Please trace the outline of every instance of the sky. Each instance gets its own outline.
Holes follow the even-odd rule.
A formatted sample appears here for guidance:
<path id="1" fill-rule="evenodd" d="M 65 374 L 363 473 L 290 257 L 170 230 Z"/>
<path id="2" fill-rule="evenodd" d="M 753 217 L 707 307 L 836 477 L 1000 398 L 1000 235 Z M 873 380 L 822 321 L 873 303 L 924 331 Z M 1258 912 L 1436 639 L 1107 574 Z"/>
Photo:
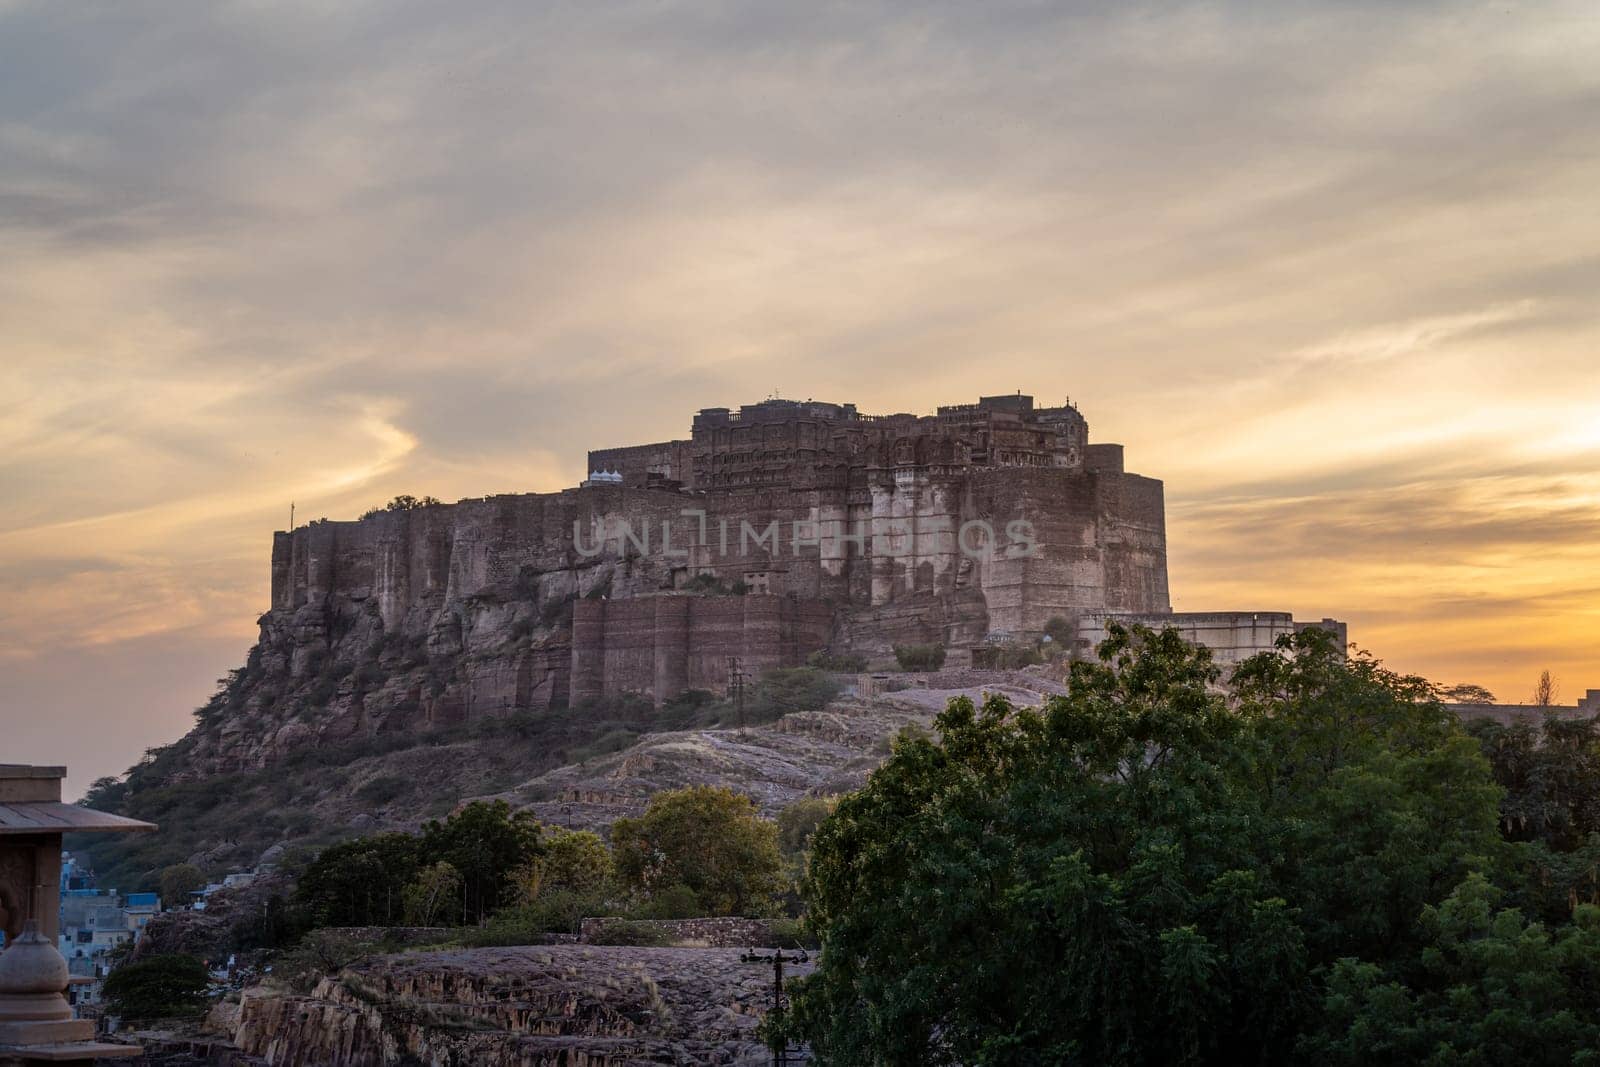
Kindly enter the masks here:
<path id="1" fill-rule="evenodd" d="M 1600 678 L 1600 6 L 1578 2 L 964 3 L 86 2 L 0 0 L 0 760 L 70 765 L 69 793 L 179 736 L 221 675 L 241 663 L 268 601 L 270 536 L 290 519 L 350 518 L 400 492 L 456 498 L 574 485 L 587 448 L 683 437 L 693 410 L 783 395 L 913 413 L 1013 389 L 1081 406 L 1094 440 L 1125 443 L 1129 469 L 1165 480 L 1174 608 L 1289 611 L 1348 620 L 1353 640 L 1398 668 L 1524 700 L 1547 667 L 1569 703 Z"/>

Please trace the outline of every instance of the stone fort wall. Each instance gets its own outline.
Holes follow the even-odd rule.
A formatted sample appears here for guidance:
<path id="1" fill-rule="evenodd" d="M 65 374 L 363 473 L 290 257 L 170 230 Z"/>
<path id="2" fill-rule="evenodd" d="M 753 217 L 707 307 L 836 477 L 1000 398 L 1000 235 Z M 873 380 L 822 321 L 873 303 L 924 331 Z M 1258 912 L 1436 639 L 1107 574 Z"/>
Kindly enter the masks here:
<path id="1" fill-rule="evenodd" d="M 1290 613 L 1226 611 L 1222 612 L 1134 613 L 1093 614 L 1079 619 L 1073 653 L 1078 658 L 1092 658 L 1096 646 L 1106 638 L 1108 626 L 1114 623 L 1125 626 L 1142 625 L 1155 629 L 1176 628 L 1186 641 L 1209 648 L 1218 665 L 1232 666 L 1260 652 L 1273 650 L 1279 637 L 1314 627 L 1326 630 L 1333 635 L 1340 649 L 1348 645 L 1347 623 L 1325 618 L 1317 622 L 1296 622 Z"/>
<path id="2" fill-rule="evenodd" d="M 810 653 L 827 646 L 833 624 L 833 610 L 826 601 L 754 594 L 739 596 L 662 595 L 622 600 L 583 600 L 574 605 L 571 686 L 575 703 L 635 691 L 660 701 L 689 689 L 727 692 L 731 668 L 729 658 L 738 657 L 740 668 L 752 679 L 764 669 L 801 666 Z"/>
<path id="3" fill-rule="evenodd" d="M 934 642 L 953 649 L 953 663 L 992 634 L 1036 636 L 1054 616 L 1077 620 L 1107 613 L 1159 614 L 1169 610 L 1162 483 L 1124 470 L 1121 445 L 1088 442 L 1087 424 L 1073 407 L 1039 408 L 1021 394 L 940 408 L 935 416 L 864 416 L 849 405 L 782 401 L 699 413 L 690 439 L 592 452 L 589 463 L 621 474 L 555 493 L 505 495 L 373 515 L 357 522 L 319 521 L 273 538 L 271 611 L 263 621 L 263 641 L 298 674 L 312 671 L 345 630 L 402 636 L 463 665 L 464 683 L 410 697 L 429 724 L 530 710 L 632 689 L 663 699 L 678 688 L 725 688 L 728 656 L 740 656 L 747 671 L 799 663 L 817 647 L 886 658 L 895 644 Z M 737 583 L 756 594 L 745 599 L 676 596 L 694 585 Z M 573 599 L 570 634 L 542 630 L 555 608 Z M 351 710 L 352 730 L 373 719 L 366 707 Z M 542 634 L 527 648 L 514 639 L 532 625 Z"/>

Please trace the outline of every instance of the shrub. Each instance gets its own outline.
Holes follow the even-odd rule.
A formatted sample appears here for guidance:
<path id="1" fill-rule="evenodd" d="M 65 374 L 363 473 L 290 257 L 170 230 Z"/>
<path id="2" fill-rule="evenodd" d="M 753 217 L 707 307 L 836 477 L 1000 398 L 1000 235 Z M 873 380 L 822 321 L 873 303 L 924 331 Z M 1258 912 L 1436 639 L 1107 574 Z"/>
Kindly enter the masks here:
<path id="1" fill-rule="evenodd" d="M 500 909 L 481 926 L 461 931 L 461 943 L 471 947 L 513 946 L 541 944 L 549 940 L 548 932 L 543 921 L 533 917 L 532 909 L 524 907 Z"/>
<path id="2" fill-rule="evenodd" d="M 838 681 L 824 672 L 813 667 L 775 668 L 763 672 L 758 681 L 753 699 L 749 702 L 747 720 L 754 722 L 769 721 L 793 712 L 819 710 L 837 697 L 842 687 Z"/>
<path id="3" fill-rule="evenodd" d="M 694 890 L 680 883 L 654 889 L 650 897 L 629 911 L 632 918 L 664 920 L 701 917 L 706 912 Z"/>
<path id="4" fill-rule="evenodd" d="M 103 995 L 110 1010 L 127 1019 L 144 1020 L 199 1013 L 205 1002 L 209 976 L 203 963 L 190 955 L 167 954 L 117 968 L 107 978 L 103 987 Z"/>
<path id="5" fill-rule="evenodd" d="M 312 930 L 290 951 L 279 956 L 274 964 L 273 977 L 298 992 L 310 992 L 321 978 L 333 975 L 375 953 L 379 946 L 347 933 L 328 930 Z"/>
<path id="6" fill-rule="evenodd" d="M 203 888 L 206 883 L 205 877 L 198 867 L 187 863 L 166 867 L 161 873 L 159 880 L 159 891 L 161 899 L 169 907 L 181 905 L 187 901 L 190 892 Z"/>
<path id="7" fill-rule="evenodd" d="M 640 735 L 634 730 L 619 728 L 608 732 L 587 745 L 572 749 L 571 756 L 573 762 L 580 763 L 590 759 L 620 751 L 632 745 Z"/>
<path id="8" fill-rule="evenodd" d="M 365 692 L 382 686 L 388 679 L 388 672 L 376 662 L 368 661 L 356 669 L 356 680 L 360 688 Z"/>
<path id="9" fill-rule="evenodd" d="M 820 947 L 820 941 L 804 919 L 796 919 L 782 917 L 769 920 L 770 934 L 767 947 L 776 948 L 788 948 L 801 947 L 809 949 L 816 949 Z"/>
<path id="10" fill-rule="evenodd" d="M 716 574 L 711 572 L 703 572 L 692 576 L 681 588 L 683 592 L 698 594 L 722 594 L 726 592 L 726 588 Z"/>
<path id="11" fill-rule="evenodd" d="M 1042 663 L 1045 657 L 1035 645 L 997 645 L 973 650 L 973 666 L 984 669 L 1011 670 Z"/>
<path id="12" fill-rule="evenodd" d="M 807 660 L 807 665 L 821 670 L 845 673 L 858 673 L 867 669 L 868 660 L 864 655 L 849 653 L 833 653 L 827 650 L 821 650 L 811 654 Z"/>
<path id="13" fill-rule="evenodd" d="M 892 650 L 901 669 L 908 671 L 935 671 L 943 667 L 946 656 L 945 646 L 935 644 L 896 646 Z"/>
<path id="14" fill-rule="evenodd" d="M 420 498 L 407 494 L 402 494 L 394 497 L 385 505 L 369 509 L 360 516 L 363 521 L 387 512 L 403 512 L 425 507 L 440 506 L 443 502 L 437 498 L 427 495 Z"/>
<path id="15" fill-rule="evenodd" d="M 570 623 L 572 609 L 572 605 L 576 599 L 576 594 L 570 594 L 564 597 L 547 599 L 540 607 L 540 623 L 547 627 L 554 627 Z"/>
<path id="16" fill-rule="evenodd" d="M 567 891 L 547 892 L 534 901 L 500 909 L 481 927 L 467 932 L 463 938 L 468 944 L 481 946 L 539 944 L 549 940 L 549 935 L 557 933 L 577 934 L 581 919 L 614 910 L 604 894 Z"/>

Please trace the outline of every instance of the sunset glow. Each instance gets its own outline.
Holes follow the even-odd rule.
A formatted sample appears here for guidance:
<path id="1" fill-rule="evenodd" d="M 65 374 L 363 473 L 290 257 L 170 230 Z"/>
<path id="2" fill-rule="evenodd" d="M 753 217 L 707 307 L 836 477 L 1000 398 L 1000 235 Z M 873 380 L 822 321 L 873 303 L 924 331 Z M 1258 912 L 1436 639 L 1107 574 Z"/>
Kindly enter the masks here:
<path id="1" fill-rule="evenodd" d="M 632 5 L 213 4 L 162 20 L 153 6 L 0 2 L 0 703 L 9 760 L 71 764 L 70 794 L 181 733 L 217 678 L 241 662 L 267 598 L 272 531 L 320 517 L 351 518 L 399 493 L 459 497 L 563 489 L 583 478 L 585 449 L 679 437 L 696 407 L 809 396 L 888 414 L 1013 389 L 1082 408 L 1093 440 L 1124 443 L 1130 469 L 1165 481 L 1173 608 L 1283 611 L 1348 620 L 1352 639 L 1397 668 L 1523 700 L 1547 667 L 1568 704 L 1600 680 L 1600 11 L 1594 3 L 1192 5 L 1158 18 L 1147 8 L 946 4 L 918 9 Z"/>

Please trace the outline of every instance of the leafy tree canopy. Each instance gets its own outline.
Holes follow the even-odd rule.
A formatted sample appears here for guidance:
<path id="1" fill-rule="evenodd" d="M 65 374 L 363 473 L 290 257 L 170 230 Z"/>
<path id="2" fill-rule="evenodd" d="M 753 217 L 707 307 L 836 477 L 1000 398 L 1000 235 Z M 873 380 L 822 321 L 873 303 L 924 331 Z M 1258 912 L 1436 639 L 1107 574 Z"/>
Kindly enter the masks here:
<path id="1" fill-rule="evenodd" d="M 1312 629 L 1239 667 L 1227 698 L 1209 652 L 1184 643 L 1174 631 L 1112 628 L 1098 662 L 1073 665 L 1068 695 L 1022 710 L 999 698 L 954 701 L 937 721 L 937 737 L 902 737 L 889 760 L 816 831 L 806 891 L 825 949 L 818 972 L 798 985 L 792 1014 L 774 1027 L 809 1042 L 823 1064 L 1260 1063 L 1338 1060 L 1352 1019 L 1383 1027 L 1370 1006 L 1406 998 L 1416 1027 L 1468 1010 L 1453 989 L 1464 981 L 1481 1003 L 1513 1011 L 1492 949 L 1464 946 L 1461 937 L 1547 938 L 1555 986 L 1519 1025 L 1580 1008 L 1565 993 L 1585 988 L 1573 954 L 1585 944 L 1578 932 L 1551 937 L 1513 911 L 1485 919 L 1479 886 L 1516 868 L 1498 830 L 1500 793 L 1476 744 L 1441 705 L 1426 680 L 1392 673 L 1362 654 L 1348 659 L 1327 635 Z M 1546 1044 L 1572 1054 L 1591 1036 L 1577 1024 L 1553 1031 Z M 1483 1055 L 1485 1035 L 1466 1033 L 1457 1052 Z M 1377 1033 L 1350 1054 L 1368 1055 L 1386 1039 Z"/>
<path id="2" fill-rule="evenodd" d="M 422 868 L 405 890 L 403 896 L 405 917 L 408 924 L 415 926 L 433 926 L 444 914 L 457 909 L 462 883 L 461 875 L 449 862 L 441 861 Z"/>
<path id="3" fill-rule="evenodd" d="M 205 1002 L 209 978 L 204 964 L 194 957 L 180 954 L 157 955 L 144 961 L 119 966 L 107 977 L 102 988 L 102 994 L 110 1011 L 128 1020 L 147 1020 L 197 1013 Z"/>
<path id="4" fill-rule="evenodd" d="M 743 914 L 781 888 L 781 861 L 777 845 L 777 827 L 759 816 L 748 797 L 725 788 L 701 786 L 655 794 L 642 818 L 617 820 L 611 831 L 618 875 L 632 889 L 645 896 L 669 886 L 687 886 L 704 910 L 712 914 Z"/>
<path id="5" fill-rule="evenodd" d="M 809 849 L 811 838 L 815 831 L 832 812 L 837 803 L 837 797 L 802 797 L 778 813 L 777 820 L 779 847 L 783 856 L 799 856 Z"/>
<path id="6" fill-rule="evenodd" d="M 473 801 L 443 820 L 428 821 L 423 827 L 419 844 L 420 853 L 429 863 L 447 862 L 461 875 L 463 922 L 479 922 L 508 896 L 513 884 L 513 872 L 534 860 L 541 851 L 540 826 L 529 812 L 513 812 L 505 801 Z"/>
<path id="7" fill-rule="evenodd" d="M 522 904 L 555 894 L 567 893 L 594 896 L 602 893 L 612 881 L 615 871 L 610 851 L 599 836 L 591 832 L 546 828 L 540 854 L 516 872 L 517 893 Z"/>
<path id="8" fill-rule="evenodd" d="M 364 520 L 385 512 L 401 512 L 441 505 L 442 501 L 430 495 L 425 495 L 420 498 L 410 494 L 400 494 L 391 499 L 386 505 L 370 509 L 362 514 L 361 518 Z"/>
<path id="9" fill-rule="evenodd" d="M 192 864 L 185 863 L 169 866 L 162 871 L 158 882 L 160 898 L 168 908 L 186 904 L 190 892 L 204 888 L 206 880 L 199 868 Z"/>
<path id="10" fill-rule="evenodd" d="M 399 924 L 404 914 L 403 889 L 413 880 L 421 863 L 418 839 L 410 834 L 395 832 L 354 839 L 325 848 L 303 873 L 295 889 L 295 902 L 314 926 L 359 926 Z"/>

